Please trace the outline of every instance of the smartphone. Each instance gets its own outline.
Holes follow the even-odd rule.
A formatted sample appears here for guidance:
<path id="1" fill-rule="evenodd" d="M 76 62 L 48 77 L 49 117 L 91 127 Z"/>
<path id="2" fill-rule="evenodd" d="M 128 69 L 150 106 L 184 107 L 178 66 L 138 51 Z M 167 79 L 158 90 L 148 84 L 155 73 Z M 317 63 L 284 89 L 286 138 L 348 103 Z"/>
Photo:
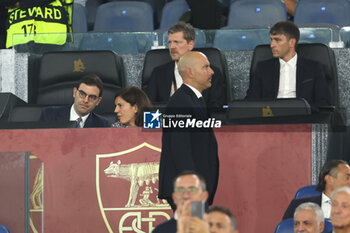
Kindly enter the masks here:
<path id="1" fill-rule="evenodd" d="M 205 202 L 192 202 L 191 206 L 191 210 L 192 216 L 195 216 L 201 219 L 203 219 L 204 214 L 205 210 Z"/>

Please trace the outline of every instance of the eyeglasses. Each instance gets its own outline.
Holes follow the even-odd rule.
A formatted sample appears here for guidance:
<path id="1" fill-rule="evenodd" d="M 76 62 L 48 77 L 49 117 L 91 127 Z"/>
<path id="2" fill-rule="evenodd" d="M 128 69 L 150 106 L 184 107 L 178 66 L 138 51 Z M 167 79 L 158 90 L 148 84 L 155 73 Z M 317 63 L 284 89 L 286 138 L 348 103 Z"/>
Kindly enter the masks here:
<path id="1" fill-rule="evenodd" d="M 192 186 L 187 188 L 181 187 L 179 187 L 175 188 L 175 193 L 183 194 L 183 193 L 187 191 L 188 193 L 192 194 L 196 193 L 199 189 L 198 187 Z"/>
<path id="2" fill-rule="evenodd" d="M 79 97 L 83 99 L 87 98 L 85 97 L 88 96 L 88 100 L 91 101 L 96 101 L 98 98 L 98 96 L 94 95 L 86 95 L 88 94 L 81 90 L 78 90 Z"/>

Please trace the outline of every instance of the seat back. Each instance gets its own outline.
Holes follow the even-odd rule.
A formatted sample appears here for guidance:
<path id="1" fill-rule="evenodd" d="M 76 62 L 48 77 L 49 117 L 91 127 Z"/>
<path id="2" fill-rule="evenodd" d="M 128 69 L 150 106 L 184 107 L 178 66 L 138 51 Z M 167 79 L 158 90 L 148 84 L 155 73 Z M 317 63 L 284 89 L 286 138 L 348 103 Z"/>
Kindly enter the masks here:
<path id="1" fill-rule="evenodd" d="M 135 31 L 133 32 L 154 31 L 153 10 L 150 4 L 145 2 L 131 1 L 118 1 L 116 2 L 110 2 L 100 5 L 97 10 L 96 15 L 94 27 L 94 31 L 100 32 L 117 31 Z"/>
<path id="2" fill-rule="evenodd" d="M 72 22 L 73 33 L 84 33 L 88 31 L 87 12 L 86 8 L 80 4 L 74 3 L 73 6 L 73 24 Z"/>
<path id="3" fill-rule="evenodd" d="M 289 218 L 282 221 L 276 226 L 274 233 L 293 233 L 294 231 L 294 222 L 293 218 Z M 326 233 L 331 232 L 333 229 L 333 227 L 329 219 L 324 219 L 325 221 L 325 226 L 323 232 Z"/>
<path id="4" fill-rule="evenodd" d="M 175 1 L 167 2 L 164 6 L 162 12 L 160 23 L 160 29 L 162 29 L 166 30 L 171 26 L 177 22 L 178 22 L 181 17 L 185 12 L 190 11 L 190 9 L 186 1 L 187 0 L 173 0 Z"/>
<path id="5" fill-rule="evenodd" d="M 320 63 L 323 67 L 325 72 L 327 83 L 329 87 L 331 94 L 331 103 L 335 106 L 339 106 L 338 87 L 338 80 L 337 67 L 335 58 L 334 51 L 325 44 L 317 43 L 307 43 L 303 44 L 298 44 L 296 49 L 298 56 L 307 59 L 316 61 Z M 258 62 L 272 58 L 272 54 L 271 50 L 270 45 L 258 45 L 254 50 L 250 70 L 251 75 L 255 70 Z"/>
<path id="6" fill-rule="evenodd" d="M 93 30 L 94 25 L 96 16 L 96 14 L 98 7 L 104 3 L 104 0 L 87 0 L 86 3 L 85 8 L 86 6 L 87 14 L 88 29 L 89 31 Z"/>
<path id="7" fill-rule="evenodd" d="M 286 9 L 285 4 L 278 0 L 248 0 L 244 1 L 235 1 L 231 3 L 228 17 L 227 26 L 237 26 L 235 27 L 244 26 L 263 26 L 268 27 L 273 26 L 276 22 L 283 21 L 287 20 L 287 13 Z"/>
<path id="8" fill-rule="evenodd" d="M 305 1 L 299 1 L 295 9 L 294 19 L 294 23 L 299 24 L 321 23 L 325 23 L 337 25 L 341 27 L 350 25 L 350 2 L 347 0 L 334 0 L 330 1 L 326 0 L 309 0 Z"/>
<path id="9" fill-rule="evenodd" d="M 42 109 L 46 107 L 46 105 L 27 104 L 23 105 L 17 105 L 13 107 L 9 114 L 8 122 L 32 122 L 39 121 L 41 115 Z"/>
<path id="10" fill-rule="evenodd" d="M 310 186 L 305 186 L 299 189 L 296 193 L 294 199 L 299 199 L 313 196 L 317 196 L 321 194 L 321 192 L 316 190 L 316 185 L 308 185 Z"/>
<path id="11" fill-rule="evenodd" d="M 32 92 L 33 99 L 30 103 L 50 105 L 56 105 L 71 104 L 73 100 L 72 95 L 73 88 L 83 75 L 94 73 L 98 75 L 104 83 L 104 87 L 102 96 L 102 100 L 98 107 L 96 107 L 96 111 L 100 113 L 113 111 L 114 107 L 114 96 L 117 91 L 125 86 L 124 70 L 122 58 L 111 51 L 68 51 L 64 52 L 53 52 L 47 53 L 42 56 L 36 90 Z"/>
<path id="12" fill-rule="evenodd" d="M 337 66 L 334 51 L 325 44 L 317 43 L 312 43 L 310 44 L 298 44 L 296 51 L 302 57 L 306 59 L 313 60 L 319 62 L 322 66 L 325 72 L 326 80 L 330 90 L 331 96 L 331 103 L 335 106 L 339 107 L 338 84 L 338 77 Z"/>
<path id="13" fill-rule="evenodd" d="M 170 57 L 168 49 L 160 49 L 156 50 L 147 51 L 144 61 L 142 76 L 142 89 L 147 92 L 147 90 L 150 79 L 153 69 L 157 67 L 167 63 L 171 61 L 171 57 Z M 231 93 L 228 89 L 229 88 L 228 81 L 228 71 L 227 64 L 225 56 L 221 52 L 221 51 L 215 48 L 195 48 L 194 51 L 199 51 L 203 53 L 207 56 L 211 66 L 216 66 L 222 74 L 224 78 L 224 85 L 226 92 L 226 100 L 232 98 Z"/>
<path id="14" fill-rule="evenodd" d="M 266 44 L 270 42 L 269 29 L 265 28 L 259 29 L 224 29 L 216 31 L 213 43 L 213 47 L 217 48 L 221 50 L 252 50 L 258 45 L 262 44 Z"/>

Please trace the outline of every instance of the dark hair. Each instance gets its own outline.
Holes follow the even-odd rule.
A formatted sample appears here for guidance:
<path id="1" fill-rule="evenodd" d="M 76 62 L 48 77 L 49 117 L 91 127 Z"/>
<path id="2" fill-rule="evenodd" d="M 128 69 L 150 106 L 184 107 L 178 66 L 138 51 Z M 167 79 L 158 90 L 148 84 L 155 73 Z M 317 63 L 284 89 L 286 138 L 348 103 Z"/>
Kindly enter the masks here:
<path id="1" fill-rule="evenodd" d="M 294 22 L 288 21 L 283 21 L 276 23 L 270 30 L 270 35 L 277 35 L 281 34 L 285 35 L 288 39 L 292 39 L 292 38 L 296 39 L 296 44 L 297 44 L 300 38 L 300 32 L 298 26 L 293 23 Z"/>
<path id="2" fill-rule="evenodd" d="M 186 170 L 180 173 L 174 178 L 173 182 L 173 186 L 175 189 L 175 184 L 177 179 L 180 177 L 188 175 L 193 175 L 197 176 L 200 182 L 200 183 L 202 190 L 202 191 L 206 191 L 206 182 L 203 176 L 202 176 L 198 173 L 194 171 L 190 170 Z"/>
<path id="3" fill-rule="evenodd" d="M 135 122 L 136 126 L 142 126 L 143 120 L 143 112 L 152 110 L 152 104 L 150 100 L 145 92 L 139 88 L 134 86 L 132 86 L 120 90 L 115 96 L 115 98 L 120 97 L 127 102 L 132 106 L 137 105 L 137 110 L 138 108 L 135 118 Z"/>
<path id="4" fill-rule="evenodd" d="M 237 226 L 237 222 L 236 219 L 229 209 L 222 206 L 211 206 L 207 211 L 208 214 L 214 212 L 218 212 L 222 213 L 226 215 L 230 218 L 231 222 L 231 226 L 232 230 L 235 230 Z"/>
<path id="5" fill-rule="evenodd" d="M 187 42 L 188 44 L 192 39 L 194 42 L 195 38 L 195 30 L 193 26 L 191 24 L 183 22 L 184 21 L 180 21 L 170 27 L 168 30 L 168 34 L 171 34 L 179 32 L 183 32 L 183 36 L 184 38 Z"/>
<path id="6" fill-rule="evenodd" d="M 336 177 L 338 172 L 338 166 L 339 164 L 343 164 L 348 165 L 348 164 L 346 161 L 342 160 L 332 160 L 327 162 L 326 162 L 322 168 L 319 175 L 319 181 L 317 185 L 316 190 L 323 192 L 325 189 L 326 184 L 325 177 L 327 175 L 331 175 L 332 177 Z"/>
<path id="7" fill-rule="evenodd" d="M 99 76 L 95 74 L 91 73 L 84 76 L 79 80 L 77 87 L 79 90 L 80 85 L 83 83 L 89 86 L 94 86 L 98 87 L 100 91 L 99 93 L 99 97 L 101 97 L 103 90 L 103 83 Z"/>

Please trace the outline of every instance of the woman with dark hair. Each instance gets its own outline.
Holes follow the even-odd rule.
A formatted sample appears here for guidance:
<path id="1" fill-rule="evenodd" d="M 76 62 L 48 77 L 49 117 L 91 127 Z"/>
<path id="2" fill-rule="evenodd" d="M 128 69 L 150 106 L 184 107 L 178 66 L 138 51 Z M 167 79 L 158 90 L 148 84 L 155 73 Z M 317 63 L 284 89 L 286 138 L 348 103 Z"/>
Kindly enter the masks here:
<path id="1" fill-rule="evenodd" d="M 114 112 L 118 115 L 118 120 L 112 124 L 112 127 L 120 128 L 121 127 L 138 127 L 142 126 L 143 121 L 143 112 L 152 110 L 152 105 L 150 100 L 147 95 L 144 91 L 137 87 L 132 86 L 132 87 L 125 88 L 121 90 L 116 94 L 115 99 L 115 104 L 116 106 Z"/>

